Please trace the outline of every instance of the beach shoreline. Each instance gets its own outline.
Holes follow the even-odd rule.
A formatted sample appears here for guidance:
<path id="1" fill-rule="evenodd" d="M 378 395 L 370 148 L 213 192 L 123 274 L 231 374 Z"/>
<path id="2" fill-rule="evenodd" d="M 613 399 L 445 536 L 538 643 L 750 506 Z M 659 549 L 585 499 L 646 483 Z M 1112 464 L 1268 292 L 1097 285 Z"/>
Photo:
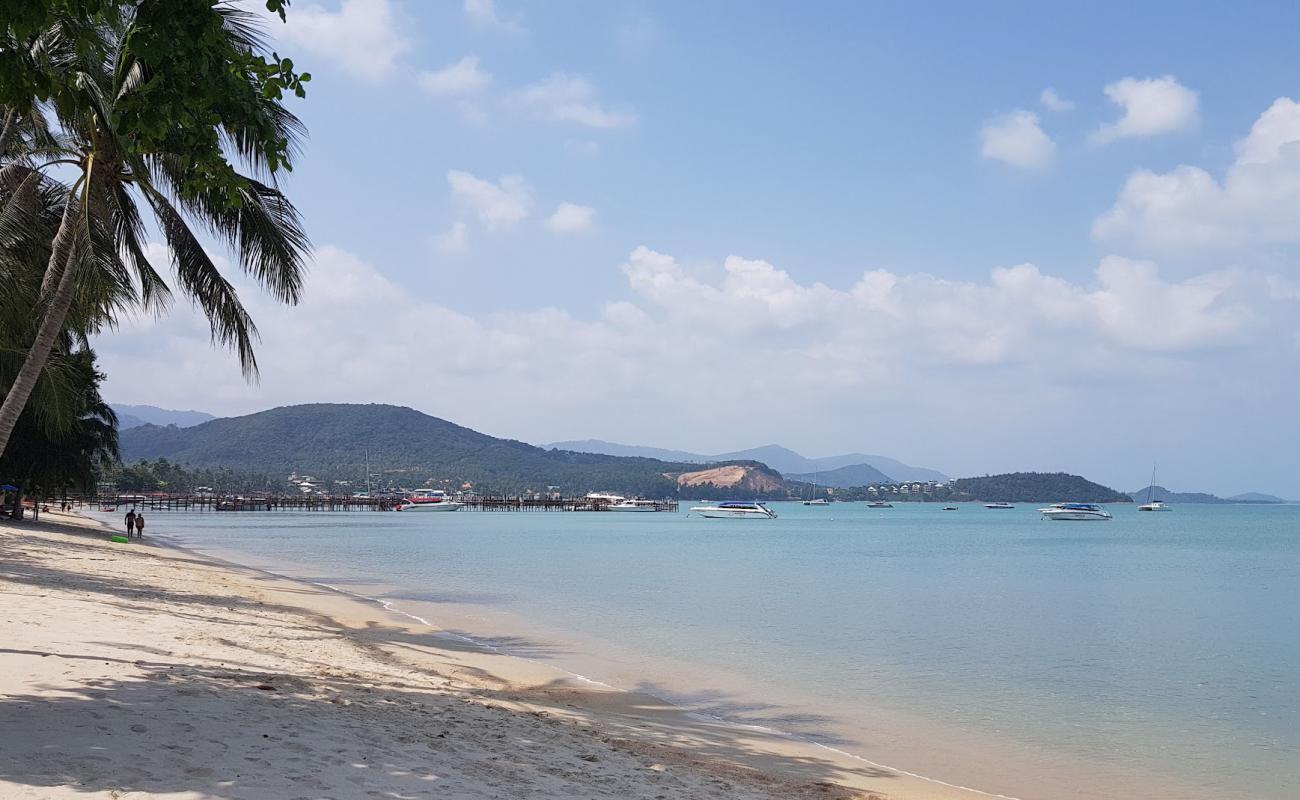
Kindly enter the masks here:
<path id="1" fill-rule="evenodd" d="M 699 718 L 655 697 L 583 682 L 556 668 L 456 639 L 370 600 L 151 541 L 108 543 L 108 529 L 88 518 L 51 513 L 39 523 L 0 523 L 6 609 L 0 662 L 0 691 L 11 712 L 0 723 L 0 796 L 204 797 L 419 796 L 434 790 L 444 797 L 806 797 L 944 800 L 992 796 L 892 769 L 772 730 Z"/>

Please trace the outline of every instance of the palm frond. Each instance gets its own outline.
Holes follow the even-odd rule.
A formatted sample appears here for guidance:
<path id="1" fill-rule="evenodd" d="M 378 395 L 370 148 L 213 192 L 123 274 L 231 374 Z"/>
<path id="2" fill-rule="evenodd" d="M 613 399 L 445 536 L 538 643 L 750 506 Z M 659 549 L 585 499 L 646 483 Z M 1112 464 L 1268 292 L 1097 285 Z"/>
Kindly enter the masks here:
<path id="1" fill-rule="evenodd" d="M 232 347 L 238 355 L 244 375 L 252 380 L 258 372 L 254 349 L 257 333 L 255 324 L 240 301 L 234 288 L 221 274 L 180 214 L 163 195 L 155 190 L 148 190 L 147 194 L 172 253 L 174 270 L 183 292 L 202 308 L 208 318 L 213 341 L 219 344 Z"/>
<path id="2" fill-rule="evenodd" d="M 131 266 L 140 290 L 140 300 L 145 309 L 159 314 L 169 306 L 172 292 L 148 259 L 142 243 L 145 235 L 145 227 L 130 191 L 125 184 L 115 181 L 111 187 L 110 219 L 116 244 L 121 258 Z"/>
<path id="3" fill-rule="evenodd" d="M 244 184 L 240 192 L 241 203 L 233 208 L 223 202 L 223 198 L 210 192 L 183 194 L 179 189 L 185 181 L 183 160 L 173 155 L 152 159 L 153 173 L 158 177 L 153 183 L 167 187 L 177 204 L 209 233 L 235 252 L 244 271 L 258 279 L 265 288 L 283 302 L 294 304 L 300 300 L 306 269 L 306 258 L 310 245 L 299 213 L 285 195 L 277 189 L 242 175 Z"/>

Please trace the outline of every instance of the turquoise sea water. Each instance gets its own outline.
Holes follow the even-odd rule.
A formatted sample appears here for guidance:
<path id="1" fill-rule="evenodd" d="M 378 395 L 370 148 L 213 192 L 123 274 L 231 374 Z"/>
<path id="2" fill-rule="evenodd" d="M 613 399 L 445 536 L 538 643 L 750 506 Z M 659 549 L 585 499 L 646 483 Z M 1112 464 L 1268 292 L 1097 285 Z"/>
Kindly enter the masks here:
<path id="1" fill-rule="evenodd" d="M 775 726 L 900 768 L 1016 797 L 1232 797 L 1277 800 L 1300 798 L 1300 507 L 1182 506 L 1167 514 L 1139 514 L 1133 506 L 1113 506 L 1108 524 L 1043 521 L 1030 505 L 999 512 L 968 504 L 953 513 L 927 503 L 876 510 L 855 503 L 819 508 L 777 503 L 778 520 L 710 520 L 679 514 L 489 513 L 422 514 L 308 513 L 150 513 L 149 530 L 201 551 L 391 601 L 397 607 L 518 653 L 619 686 L 645 689 L 711 714 Z"/>

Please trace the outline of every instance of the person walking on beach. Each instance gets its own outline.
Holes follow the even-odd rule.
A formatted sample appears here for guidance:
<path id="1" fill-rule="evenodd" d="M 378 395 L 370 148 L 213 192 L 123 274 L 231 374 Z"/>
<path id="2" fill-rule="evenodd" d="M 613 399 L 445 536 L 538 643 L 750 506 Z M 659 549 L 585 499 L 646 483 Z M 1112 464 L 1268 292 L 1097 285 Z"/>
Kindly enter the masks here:
<path id="1" fill-rule="evenodd" d="M 140 513 L 135 516 L 134 525 L 135 523 L 136 538 L 142 538 L 145 525 L 144 515 Z"/>
<path id="2" fill-rule="evenodd" d="M 136 520 L 136 514 L 134 509 L 130 509 L 125 516 L 126 533 L 127 539 L 131 538 L 133 531 L 133 527 Z"/>

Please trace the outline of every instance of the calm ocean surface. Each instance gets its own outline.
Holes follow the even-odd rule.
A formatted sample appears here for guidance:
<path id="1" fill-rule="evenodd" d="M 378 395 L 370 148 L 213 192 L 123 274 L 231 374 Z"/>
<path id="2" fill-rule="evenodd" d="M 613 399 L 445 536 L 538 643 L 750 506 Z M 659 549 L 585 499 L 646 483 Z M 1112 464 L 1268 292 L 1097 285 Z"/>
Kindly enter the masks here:
<path id="1" fill-rule="evenodd" d="M 783 729 L 898 768 L 1023 798 L 1202 796 L 1291 800 L 1300 796 L 1300 507 L 1181 506 L 1167 514 L 1139 514 L 1133 506 L 1113 506 L 1109 524 L 1043 521 L 1029 504 L 1007 512 L 968 505 L 953 513 L 927 503 L 876 511 L 855 503 L 816 508 L 776 503 L 777 521 L 710 520 L 679 514 L 494 513 L 414 514 L 332 513 L 150 513 L 148 531 L 201 551 L 388 601 L 398 608 L 515 652 L 616 686 L 647 689 L 693 709 Z"/>

